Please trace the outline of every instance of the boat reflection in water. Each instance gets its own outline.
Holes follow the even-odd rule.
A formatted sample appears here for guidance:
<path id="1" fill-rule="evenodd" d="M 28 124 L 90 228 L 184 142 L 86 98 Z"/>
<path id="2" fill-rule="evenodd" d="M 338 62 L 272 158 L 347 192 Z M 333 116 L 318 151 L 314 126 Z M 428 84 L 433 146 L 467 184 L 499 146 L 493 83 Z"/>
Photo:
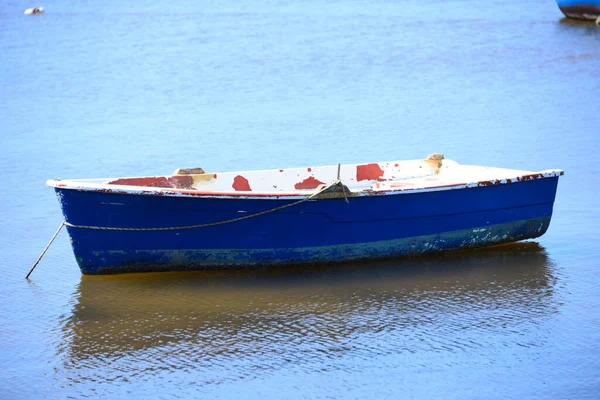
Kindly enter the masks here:
<path id="1" fill-rule="evenodd" d="M 556 312 L 558 303 L 553 297 L 553 267 L 544 248 L 532 241 L 433 257 L 382 263 L 294 269 L 271 269 L 176 273 L 154 273 L 111 276 L 82 276 L 73 311 L 62 327 L 62 349 L 66 370 L 72 369 L 79 380 L 110 381 L 168 370 L 201 370 L 203 379 L 226 379 L 227 369 L 240 364 L 248 375 L 294 363 L 327 363 L 339 356 L 367 357 L 490 346 L 507 346 L 507 332 L 533 330 L 549 314 Z"/>

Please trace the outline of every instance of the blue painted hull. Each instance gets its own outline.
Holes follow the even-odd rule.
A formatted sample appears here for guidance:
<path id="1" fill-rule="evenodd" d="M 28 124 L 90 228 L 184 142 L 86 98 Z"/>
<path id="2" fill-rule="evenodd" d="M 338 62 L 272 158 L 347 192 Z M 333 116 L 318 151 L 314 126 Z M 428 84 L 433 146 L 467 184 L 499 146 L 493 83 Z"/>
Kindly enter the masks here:
<path id="1" fill-rule="evenodd" d="M 570 18 L 580 19 L 587 20 L 596 20 L 600 15 L 600 0 L 557 0 L 557 5 L 564 15 Z"/>
<path id="2" fill-rule="evenodd" d="M 275 266 L 338 262 L 407 256 L 486 246 L 538 237 L 548 229 L 559 179 L 554 177 L 503 184 L 460 189 L 354 197 L 347 203 L 342 199 L 315 199 L 275 212 L 236 222 L 196 229 L 141 231 L 94 230 L 67 226 L 76 259 L 83 273 L 88 274 Z M 95 226 L 129 228 L 152 228 L 186 226 L 222 221 L 267 210 L 297 201 L 286 199 L 186 197 L 177 196 L 138 195 L 56 188 L 67 223 L 76 226 Z"/>

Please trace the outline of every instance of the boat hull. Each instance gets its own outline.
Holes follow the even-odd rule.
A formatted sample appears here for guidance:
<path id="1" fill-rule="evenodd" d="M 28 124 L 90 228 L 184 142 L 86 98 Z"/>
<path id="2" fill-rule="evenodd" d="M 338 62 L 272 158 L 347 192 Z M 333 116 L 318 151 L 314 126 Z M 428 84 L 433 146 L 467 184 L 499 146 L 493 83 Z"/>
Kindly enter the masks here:
<path id="1" fill-rule="evenodd" d="M 77 262 L 83 274 L 103 274 L 133 272 L 265 267 L 348 262 L 362 260 L 404 257 L 438 252 L 481 247 L 538 237 L 545 233 L 550 223 L 559 176 L 539 179 L 467 188 L 352 197 L 347 204 L 343 198 L 313 199 L 282 209 L 238 221 L 199 228 L 184 229 L 193 225 L 216 223 L 271 210 L 298 201 L 293 199 L 259 198 L 248 197 L 224 198 L 148 195 L 56 188 Z M 90 229 L 98 227 L 124 230 Z"/>
<path id="2" fill-rule="evenodd" d="M 596 21 L 600 16 L 600 0 L 590 0 L 586 1 L 576 0 L 557 0 L 557 5 L 566 17 L 575 19 Z"/>

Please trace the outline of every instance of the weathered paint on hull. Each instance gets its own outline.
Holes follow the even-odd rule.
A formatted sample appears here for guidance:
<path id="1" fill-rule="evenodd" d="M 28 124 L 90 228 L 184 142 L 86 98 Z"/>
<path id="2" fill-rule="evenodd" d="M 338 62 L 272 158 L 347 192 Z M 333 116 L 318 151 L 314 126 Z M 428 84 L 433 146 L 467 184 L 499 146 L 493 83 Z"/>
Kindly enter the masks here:
<path id="1" fill-rule="evenodd" d="M 537 237 L 543 234 L 549 225 L 559 177 L 552 177 L 513 183 L 462 189 L 351 198 L 347 205 L 343 199 L 326 199 L 312 200 L 290 208 L 242 221 L 207 228 L 166 231 L 103 231 L 68 227 L 77 261 L 83 274 L 252 267 L 338 262 L 406 256 L 486 246 Z M 79 191 L 56 188 L 65 217 L 70 224 L 81 225 L 147 228 L 181 226 L 221 221 L 274 208 L 295 200 L 227 199 L 151 196 Z"/>
<path id="2" fill-rule="evenodd" d="M 564 15 L 570 18 L 595 21 L 600 15 L 600 0 L 589 0 L 585 1 L 577 0 L 557 0 L 557 5 Z"/>
<path id="3" fill-rule="evenodd" d="M 288 249 L 201 249 L 167 250 L 99 251 L 94 254 L 100 263 L 102 259 L 110 258 L 115 265 L 90 270 L 82 269 L 85 274 L 109 274 L 133 272 L 149 272 L 249 268 L 297 266 L 312 264 L 329 264 L 415 256 L 450 251 L 476 248 L 513 242 L 541 236 L 548 229 L 550 217 L 532 219 L 472 229 L 467 229 L 437 234 L 359 244 Z"/>

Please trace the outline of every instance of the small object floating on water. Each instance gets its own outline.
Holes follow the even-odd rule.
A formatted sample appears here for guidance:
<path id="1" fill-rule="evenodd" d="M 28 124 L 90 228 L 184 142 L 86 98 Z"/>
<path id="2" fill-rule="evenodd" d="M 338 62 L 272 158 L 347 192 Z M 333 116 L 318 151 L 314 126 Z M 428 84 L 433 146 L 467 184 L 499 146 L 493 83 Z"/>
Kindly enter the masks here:
<path id="1" fill-rule="evenodd" d="M 178 169 L 172 175 L 93 179 L 48 180 L 47 185 L 55 189 L 64 215 L 74 254 L 82 273 L 88 274 L 301 265 L 308 265 L 401 257 L 502 244 L 542 236 L 549 227 L 559 178 L 564 171 L 555 169 L 538 172 L 462 164 L 444 158 L 443 154 L 432 154 L 425 159 L 266 170 L 207 173 L 202 168 Z"/>
<path id="2" fill-rule="evenodd" d="M 24 14 L 28 15 L 32 15 L 41 14 L 44 12 L 44 7 L 40 6 L 36 6 L 36 7 L 29 8 L 24 11 Z"/>
<path id="3" fill-rule="evenodd" d="M 583 20 L 596 21 L 596 24 L 600 24 L 599 20 L 600 18 L 600 0 L 556 0 L 558 6 L 565 16 L 569 18 Z"/>

